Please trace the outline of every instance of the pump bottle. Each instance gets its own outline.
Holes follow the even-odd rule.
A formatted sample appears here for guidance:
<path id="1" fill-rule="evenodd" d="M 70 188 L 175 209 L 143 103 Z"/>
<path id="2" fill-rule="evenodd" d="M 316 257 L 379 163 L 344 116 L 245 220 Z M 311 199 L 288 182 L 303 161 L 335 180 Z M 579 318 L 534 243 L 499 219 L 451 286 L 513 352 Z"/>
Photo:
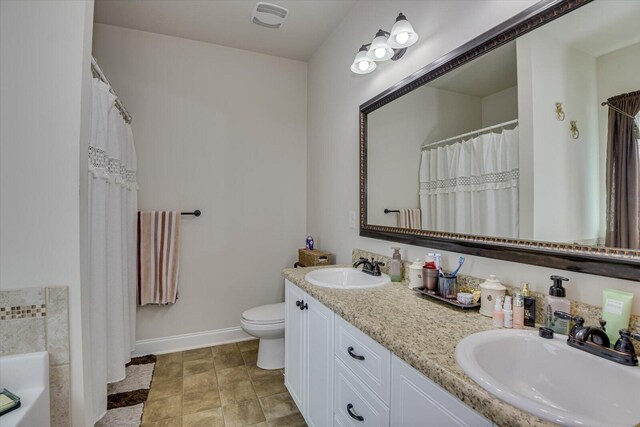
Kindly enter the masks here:
<path id="1" fill-rule="evenodd" d="M 570 306 L 570 302 L 566 297 L 566 291 L 562 285 L 562 281 L 568 281 L 569 279 L 561 276 L 553 275 L 550 278 L 552 279 L 553 283 L 549 290 L 549 295 L 546 296 L 545 301 L 545 326 L 552 329 L 557 333 L 567 335 L 569 332 L 569 328 L 570 324 L 569 320 L 561 319 L 554 315 L 554 311 L 562 311 L 569 314 Z"/>

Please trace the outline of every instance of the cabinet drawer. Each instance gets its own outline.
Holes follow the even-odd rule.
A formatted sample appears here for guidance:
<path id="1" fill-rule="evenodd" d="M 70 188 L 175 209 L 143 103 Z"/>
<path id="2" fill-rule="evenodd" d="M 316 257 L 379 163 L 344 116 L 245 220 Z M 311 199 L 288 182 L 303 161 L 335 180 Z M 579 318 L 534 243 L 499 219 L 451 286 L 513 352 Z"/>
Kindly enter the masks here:
<path id="1" fill-rule="evenodd" d="M 363 382 L 388 406 L 390 401 L 390 376 L 391 352 L 358 329 L 338 316 L 336 316 L 335 327 L 335 355 Z"/>
<path id="2" fill-rule="evenodd" d="M 335 425 L 340 426 L 367 427 L 365 426 L 380 427 L 389 425 L 389 409 L 376 395 L 372 393 L 364 383 L 355 377 L 351 371 L 336 356 L 335 363 L 335 387 L 334 407 Z"/>

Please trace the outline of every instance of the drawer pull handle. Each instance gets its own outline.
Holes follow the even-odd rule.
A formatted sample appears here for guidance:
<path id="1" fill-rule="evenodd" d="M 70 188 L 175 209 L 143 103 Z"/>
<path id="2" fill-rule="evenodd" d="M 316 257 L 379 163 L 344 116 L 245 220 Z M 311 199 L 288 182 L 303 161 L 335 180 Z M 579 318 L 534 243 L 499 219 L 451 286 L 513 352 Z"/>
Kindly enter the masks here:
<path id="1" fill-rule="evenodd" d="M 349 403 L 347 406 L 347 411 L 350 416 L 351 417 L 356 420 L 361 422 L 364 421 L 364 417 L 359 415 L 353 411 L 353 404 Z"/>
<path id="2" fill-rule="evenodd" d="M 352 347 L 348 347 L 347 351 L 352 358 L 359 360 L 365 360 L 365 357 L 361 355 L 356 354 L 353 352 L 354 348 Z"/>

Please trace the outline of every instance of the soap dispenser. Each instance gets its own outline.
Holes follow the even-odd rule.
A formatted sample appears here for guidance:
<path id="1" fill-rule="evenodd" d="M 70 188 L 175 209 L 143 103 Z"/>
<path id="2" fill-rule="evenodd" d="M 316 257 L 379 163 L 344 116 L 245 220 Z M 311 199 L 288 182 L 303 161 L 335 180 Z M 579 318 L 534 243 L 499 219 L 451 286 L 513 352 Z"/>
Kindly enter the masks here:
<path id="1" fill-rule="evenodd" d="M 391 247 L 394 251 L 391 262 L 390 261 L 389 274 L 392 282 L 400 282 L 402 279 L 402 263 L 400 251 L 402 249 L 399 247 Z"/>
<path id="2" fill-rule="evenodd" d="M 570 313 L 570 302 L 566 297 L 566 291 L 562 285 L 562 281 L 568 281 L 569 279 L 561 276 L 553 275 L 550 277 L 554 284 L 549 289 L 549 295 L 546 296 L 545 301 L 545 326 L 552 329 L 556 333 L 567 335 L 569 332 L 570 321 L 567 319 L 562 319 L 554 315 L 554 312 L 561 311 L 566 313 Z"/>

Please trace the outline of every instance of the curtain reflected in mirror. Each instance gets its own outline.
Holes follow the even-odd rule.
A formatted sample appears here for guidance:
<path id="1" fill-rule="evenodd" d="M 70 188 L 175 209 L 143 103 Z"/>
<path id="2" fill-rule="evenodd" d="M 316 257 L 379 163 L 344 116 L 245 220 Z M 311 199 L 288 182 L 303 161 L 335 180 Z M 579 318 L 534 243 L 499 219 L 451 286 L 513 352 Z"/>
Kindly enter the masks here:
<path id="1" fill-rule="evenodd" d="M 492 127 L 488 132 L 441 143 L 430 144 L 422 148 L 420 172 L 420 203 L 422 214 L 422 223 L 426 229 L 467 234 L 495 236 L 505 238 L 517 238 L 519 233 L 518 184 L 519 167 L 518 148 L 518 128 L 501 130 L 499 125 L 498 128 Z"/>
<path id="2" fill-rule="evenodd" d="M 607 217 L 606 246 L 633 249 L 640 249 L 640 152 L 639 148 L 640 136 L 638 125 L 640 114 L 640 90 L 610 98 L 606 101 L 609 107 L 608 122 L 607 159 Z"/>

